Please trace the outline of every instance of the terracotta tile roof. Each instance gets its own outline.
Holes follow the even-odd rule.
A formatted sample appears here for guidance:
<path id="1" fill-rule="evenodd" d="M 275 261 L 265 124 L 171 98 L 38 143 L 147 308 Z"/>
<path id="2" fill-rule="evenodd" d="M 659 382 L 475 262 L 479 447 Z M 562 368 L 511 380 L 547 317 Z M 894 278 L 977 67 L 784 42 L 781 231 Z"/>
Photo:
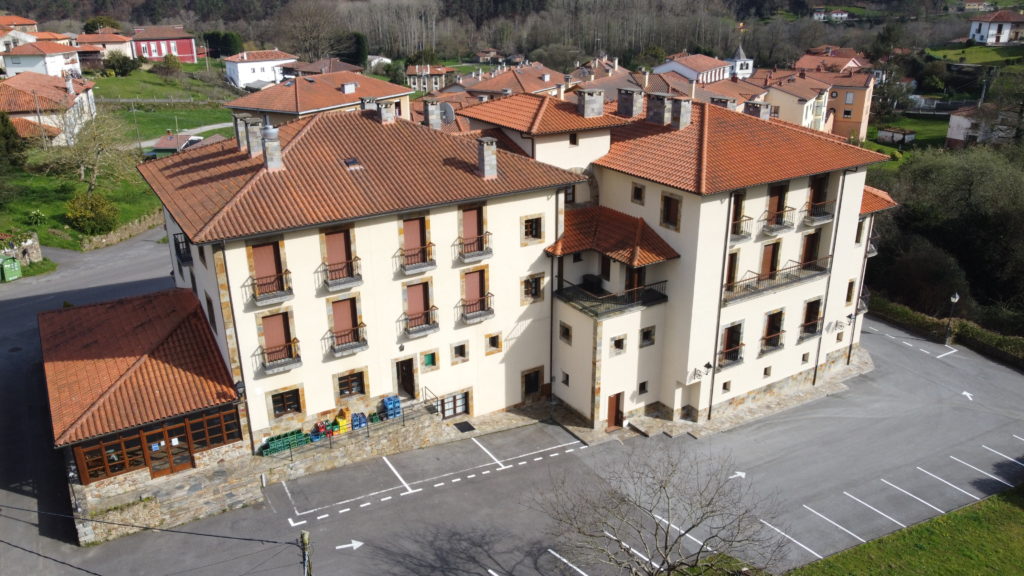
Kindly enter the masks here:
<path id="1" fill-rule="evenodd" d="M 136 28 L 134 29 L 133 40 L 140 41 L 194 38 L 194 36 L 184 31 L 183 26 L 177 25 L 171 25 L 169 26 L 151 26 Z"/>
<path id="2" fill-rule="evenodd" d="M 522 93 L 533 93 L 554 90 L 557 84 L 565 83 L 564 74 L 549 68 L 538 62 L 510 69 L 491 78 L 486 78 L 473 85 L 471 89 L 474 92 L 502 93 L 506 90 L 510 90 L 513 94 Z M 548 79 L 544 80 L 546 74 Z"/>
<path id="3" fill-rule="evenodd" d="M 213 134 L 213 135 L 206 137 L 202 140 L 192 144 L 187 148 L 191 149 L 198 148 L 224 142 L 229 140 L 228 138 L 220 134 Z"/>
<path id="4" fill-rule="evenodd" d="M 730 78 L 714 82 L 698 85 L 698 98 L 704 100 L 705 94 L 713 96 L 724 97 L 735 99 L 739 105 L 766 93 L 768 91 L 763 87 L 746 80 L 734 79 Z"/>
<path id="5" fill-rule="evenodd" d="M 818 70 L 840 72 L 849 68 L 858 69 L 864 67 L 865 63 L 856 58 L 839 56 L 831 56 L 810 54 L 806 54 L 798 59 L 793 67 L 798 70 Z"/>
<path id="6" fill-rule="evenodd" d="M 578 84 L 576 90 L 583 88 L 599 88 L 605 90 L 605 102 L 612 102 L 617 100 L 619 88 L 628 88 L 641 90 L 647 93 L 668 93 L 686 95 L 690 95 L 691 89 L 691 82 L 676 71 L 662 73 L 650 73 L 645 78 L 645 74 L 632 72 L 599 78 Z M 570 101 L 575 101 L 575 92 L 570 92 L 566 95 L 573 95 Z"/>
<path id="7" fill-rule="evenodd" d="M 454 68 L 437 65 L 432 65 L 422 64 L 420 65 L 408 65 L 406 69 L 406 76 L 416 76 L 429 75 L 429 76 L 450 74 L 458 71 Z"/>
<path id="8" fill-rule="evenodd" d="M 593 75 L 596 79 L 613 77 L 631 74 L 631 71 L 622 66 L 616 67 L 614 59 L 605 58 L 597 58 L 585 63 L 571 71 L 569 74 L 575 83 L 590 81 L 590 76 Z"/>
<path id="9" fill-rule="evenodd" d="M 861 215 L 869 214 L 886 210 L 897 207 L 898 203 L 894 200 L 888 192 L 869 186 L 865 185 L 860 212 Z"/>
<path id="10" fill-rule="evenodd" d="M 696 54 L 678 53 L 667 58 L 699 73 L 726 66 L 730 66 L 730 63 L 702 54 Z"/>
<path id="11" fill-rule="evenodd" d="M 770 77 L 764 76 L 762 83 L 766 89 L 779 91 L 796 97 L 805 100 L 812 100 L 818 97 L 822 91 L 828 91 L 832 85 L 819 79 L 806 75 L 802 78 L 799 73 L 783 74 L 774 74 Z"/>
<path id="12" fill-rule="evenodd" d="M 132 38 L 118 34 L 97 33 L 95 34 L 79 34 L 76 39 L 77 43 L 99 44 L 122 43 L 130 42 Z"/>
<path id="13" fill-rule="evenodd" d="M 2 15 L 0 18 L 0 26 L 24 26 L 37 25 L 36 21 L 26 18 L 14 15 Z"/>
<path id="14" fill-rule="evenodd" d="M 182 150 L 192 137 L 187 134 L 166 134 L 153 144 L 153 150 L 171 150 L 176 152 Z"/>
<path id="15" fill-rule="evenodd" d="M 187 289 L 175 289 L 115 301 L 42 313 L 38 320 L 55 446 L 63 446 L 234 401 L 238 397 L 206 319 L 194 294 Z"/>
<path id="16" fill-rule="evenodd" d="M 276 65 L 283 69 L 300 72 L 306 75 L 339 72 L 343 71 L 356 72 L 362 72 L 364 68 L 344 62 L 336 58 L 326 58 L 310 63 L 298 61 Z"/>
<path id="17" fill-rule="evenodd" d="M 642 267 L 680 257 L 642 218 L 631 216 L 604 206 L 589 206 L 565 211 L 563 235 L 545 251 L 555 257 L 588 250 L 596 251 L 631 267 Z"/>
<path id="18" fill-rule="evenodd" d="M 68 40 L 71 38 L 64 34 L 53 32 L 39 31 L 41 32 L 25 32 L 39 41 L 49 41 Z"/>
<path id="19" fill-rule="evenodd" d="M 50 137 L 55 137 L 61 133 L 60 129 L 50 125 L 37 123 L 29 119 L 21 117 L 10 118 L 10 120 L 20 138 L 37 138 L 41 136 Z"/>
<path id="20" fill-rule="evenodd" d="M 874 76 L 869 72 L 863 70 L 853 71 L 849 69 L 843 72 L 834 72 L 810 70 L 806 71 L 806 77 L 814 78 L 827 83 L 831 86 L 840 87 L 865 88 L 872 84 L 874 80 Z"/>
<path id="21" fill-rule="evenodd" d="M 525 150 L 521 148 L 519 144 L 510 137 L 500 128 L 492 128 L 473 132 L 467 132 L 465 136 L 477 137 L 476 133 L 480 136 L 487 136 L 495 138 L 497 147 L 502 150 L 525 157 L 531 157 Z"/>
<path id="22" fill-rule="evenodd" d="M 193 242 L 201 243 L 399 212 L 407 210 L 507 195 L 524 191 L 569 185 L 586 180 L 579 175 L 499 150 L 497 154 L 498 177 L 487 181 L 477 175 L 477 141 L 447 134 L 401 120 L 382 126 L 373 112 L 336 112 L 320 113 L 282 126 L 279 131 L 284 169 L 268 173 L 261 157 L 252 158 L 237 149 L 234 141 L 184 151 L 169 157 L 140 164 L 139 171 L 159 196 L 168 211 Z M 362 169 L 350 170 L 343 160 L 356 158 Z"/>
<path id="23" fill-rule="evenodd" d="M 423 98 L 410 102 L 410 117 L 413 122 L 422 124 L 424 120 L 424 98 L 430 98 L 451 105 L 453 110 L 457 111 L 467 106 L 478 102 L 476 98 L 464 92 L 454 93 L 433 93 Z M 454 134 L 465 133 L 471 131 L 470 121 L 466 118 L 456 114 L 453 122 L 442 124 L 441 128 L 444 133 Z"/>
<path id="24" fill-rule="evenodd" d="M 41 41 L 20 45 L 11 49 L 7 54 L 14 55 L 32 55 L 30 56 L 57 54 L 72 53 L 76 52 L 76 48 L 48 41 Z"/>
<path id="25" fill-rule="evenodd" d="M 226 62 L 254 62 L 284 60 L 297 60 L 297 56 L 275 49 L 273 50 L 262 50 L 246 51 L 223 58 L 221 59 Z"/>
<path id="26" fill-rule="evenodd" d="M 361 97 L 388 98 L 411 94 L 412 89 L 353 72 L 336 72 L 334 73 L 313 75 L 296 78 L 226 103 L 225 107 L 230 109 L 275 112 L 297 115 L 318 111 L 357 105 Z M 344 84 L 356 84 L 354 92 L 345 94 L 340 89 Z"/>
<path id="27" fill-rule="evenodd" d="M 599 117 L 585 118 L 577 113 L 576 105 L 570 102 L 561 101 L 553 97 L 533 94 L 514 94 L 514 95 L 485 102 L 459 110 L 458 115 L 511 129 L 525 134 L 534 135 L 552 134 L 602 129 L 628 124 L 629 120 L 620 116 L 605 114 Z"/>
<path id="28" fill-rule="evenodd" d="M 1024 23 L 1024 14 L 1022 14 L 1013 10 L 1000 10 L 992 13 L 978 15 L 971 18 L 970 21 L 975 22 L 987 22 L 1020 23 Z"/>
<path id="29" fill-rule="evenodd" d="M 68 110 L 74 103 L 74 98 L 67 93 L 65 81 L 57 77 L 31 72 L 24 72 L 0 82 L 0 110 L 8 113 L 33 112 L 37 111 L 37 99 L 39 109 L 48 111 L 57 110 Z M 75 78 L 72 83 L 77 95 L 92 89 L 95 84 L 90 81 Z"/>
<path id="30" fill-rule="evenodd" d="M 611 151 L 594 164 L 679 189 L 700 194 L 711 194 L 818 173 L 887 161 L 887 156 L 851 145 L 815 131 L 795 128 L 787 123 L 764 121 L 751 116 L 701 102 L 693 102 L 691 124 L 680 130 L 638 122 L 613 130 Z"/>
<path id="31" fill-rule="evenodd" d="M 102 46 L 87 44 L 80 44 L 74 47 L 77 52 L 102 52 L 103 50 Z"/>

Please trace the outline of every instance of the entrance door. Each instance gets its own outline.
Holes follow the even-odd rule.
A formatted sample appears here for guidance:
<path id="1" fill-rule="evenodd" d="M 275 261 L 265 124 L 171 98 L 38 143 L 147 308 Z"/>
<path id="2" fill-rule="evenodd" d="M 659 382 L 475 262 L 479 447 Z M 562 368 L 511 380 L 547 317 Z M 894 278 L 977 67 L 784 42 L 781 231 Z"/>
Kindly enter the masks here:
<path id="1" fill-rule="evenodd" d="M 334 344 L 338 346 L 355 342 L 358 340 L 356 307 L 354 297 L 349 299 L 339 300 L 332 303 L 332 308 L 334 328 Z"/>
<path id="2" fill-rule="evenodd" d="M 396 369 L 399 392 L 403 393 L 412 398 L 416 398 L 416 391 L 415 376 L 413 370 L 413 359 L 407 359 L 396 362 Z"/>
<path id="3" fill-rule="evenodd" d="M 621 392 L 608 397 L 607 431 L 611 431 L 619 429 L 622 427 L 623 417 L 621 409 L 622 395 Z"/>
<path id="4" fill-rule="evenodd" d="M 483 252 L 483 248 L 482 210 L 479 206 L 474 208 L 467 208 L 462 211 L 462 244 L 463 254 L 468 253 Z"/>
<path id="5" fill-rule="evenodd" d="M 811 204 L 821 204 L 825 202 L 827 197 L 827 193 L 828 175 L 819 175 L 811 178 L 810 186 L 811 188 Z"/>
<path id="6" fill-rule="evenodd" d="M 283 313 L 263 317 L 262 322 L 264 341 L 265 362 L 269 363 L 286 359 L 291 357 L 290 336 L 287 315 Z"/>
<path id="7" fill-rule="evenodd" d="M 327 256 L 327 266 L 328 280 L 337 280 L 345 278 L 349 278 L 353 276 L 351 250 L 349 232 L 348 230 L 344 230 L 325 234 L 325 240 Z"/>
<path id="8" fill-rule="evenodd" d="M 774 279 L 778 268 L 779 248 L 779 242 L 764 245 L 763 250 L 760 275 L 762 279 Z"/>
<path id="9" fill-rule="evenodd" d="M 735 284 L 737 279 L 738 257 L 738 252 L 733 252 L 728 254 L 726 272 L 726 290 L 731 291 L 735 289 Z"/>
<path id="10" fill-rule="evenodd" d="M 194 467 L 184 422 L 146 433 L 146 448 L 152 477 L 158 477 Z"/>
<path id="11" fill-rule="evenodd" d="M 469 272 L 464 275 L 465 289 L 465 306 L 464 313 L 469 314 L 482 311 L 486 308 L 485 295 L 485 285 L 484 270 Z"/>
<path id="12" fill-rule="evenodd" d="M 817 325 L 821 308 L 821 299 L 806 303 L 805 312 L 802 327 L 802 334 L 814 334 L 818 332 Z"/>
<path id="13" fill-rule="evenodd" d="M 745 193 L 736 193 L 733 197 L 733 206 L 731 224 L 731 234 L 737 235 L 742 233 L 742 221 L 744 210 Z"/>
<path id="14" fill-rule="evenodd" d="M 636 289 L 645 286 L 645 272 L 646 268 L 642 267 L 636 268 L 628 267 L 627 286 L 628 290 Z"/>
<path id="15" fill-rule="evenodd" d="M 260 295 L 283 291 L 283 279 L 281 275 L 281 263 L 279 247 L 276 242 L 258 245 L 252 247 L 254 270 L 254 277 L 256 294 Z"/>
<path id="16" fill-rule="evenodd" d="M 403 246 L 404 264 L 407 265 L 417 264 L 426 262 L 425 245 L 425 228 L 423 218 L 415 218 L 403 221 Z"/>

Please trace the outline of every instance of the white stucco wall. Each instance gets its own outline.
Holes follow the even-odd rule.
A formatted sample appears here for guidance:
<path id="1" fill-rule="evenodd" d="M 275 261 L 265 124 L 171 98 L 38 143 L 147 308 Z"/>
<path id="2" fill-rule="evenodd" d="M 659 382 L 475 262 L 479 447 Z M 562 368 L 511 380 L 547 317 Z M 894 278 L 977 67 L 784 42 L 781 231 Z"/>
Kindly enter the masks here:
<path id="1" fill-rule="evenodd" d="M 293 59 L 282 59 L 280 60 L 269 60 L 257 61 L 249 60 L 237 62 L 231 61 L 225 61 L 226 73 L 229 79 L 235 86 L 242 87 L 257 81 L 263 81 L 277 83 L 282 80 L 281 68 L 277 66 L 297 61 Z"/>
<path id="2" fill-rule="evenodd" d="M 610 148 L 610 130 L 596 130 L 577 133 L 577 146 L 570 145 L 570 134 L 560 134 L 534 137 L 534 158 L 539 161 L 565 169 L 585 168 L 592 162 L 607 154 Z"/>

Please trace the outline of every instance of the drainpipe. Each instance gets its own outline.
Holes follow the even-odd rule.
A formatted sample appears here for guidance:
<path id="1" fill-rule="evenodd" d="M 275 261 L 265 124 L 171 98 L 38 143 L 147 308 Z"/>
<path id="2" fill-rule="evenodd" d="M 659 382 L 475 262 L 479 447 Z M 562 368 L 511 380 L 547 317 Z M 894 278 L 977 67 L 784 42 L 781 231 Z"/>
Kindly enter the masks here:
<path id="1" fill-rule="evenodd" d="M 723 304 L 725 280 L 729 249 L 729 239 L 731 228 L 732 209 L 734 200 L 734 193 L 730 193 L 727 204 L 725 233 L 723 241 L 722 258 L 721 263 L 718 301 L 715 328 L 714 342 L 709 395 L 709 403 L 707 419 L 710 420 L 712 416 L 714 391 L 718 366 L 718 354 L 721 333 L 720 326 Z"/>

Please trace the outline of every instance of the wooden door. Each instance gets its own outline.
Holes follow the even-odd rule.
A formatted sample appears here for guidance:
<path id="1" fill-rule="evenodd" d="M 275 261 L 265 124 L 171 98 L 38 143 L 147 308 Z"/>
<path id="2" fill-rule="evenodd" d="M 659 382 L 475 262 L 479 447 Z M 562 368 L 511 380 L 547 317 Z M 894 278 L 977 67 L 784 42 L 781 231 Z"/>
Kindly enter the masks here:
<path id="1" fill-rule="evenodd" d="M 640 267 L 636 268 L 630 267 L 628 269 L 627 290 L 632 290 L 645 286 L 645 267 Z"/>
<path id="2" fill-rule="evenodd" d="M 771 223 L 776 224 L 781 224 L 783 217 L 782 211 L 784 210 L 785 204 L 786 184 L 772 186 L 769 191 L 768 202 L 768 218 Z"/>
<path id="3" fill-rule="evenodd" d="M 764 245 L 762 254 L 761 271 L 760 275 L 762 279 L 774 279 L 778 268 L 779 246 L 779 242 Z"/>
<path id="4" fill-rule="evenodd" d="M 741 220 L 744 213 L 744 207 L 745 193 L 737 193 L 733 195 L 733 200 L 731 225 L 731 234 L 738 234 L 742 233 L 742 225 Z"/>
<path id="5" fill-rule="evenodd" d="M 821 300 L 814 300 L 806 304 L 802 328 L 803 328 L 802 332 L 808 334 L 812 334 L 817 332 L 817 323 L 819 318 L 821 305 Z"/>
<path id="6" fill-rule="evenodd" d="M 735 288 L 735 284 L 737 279 L 738 257 L 738 252 L 733 252 L 728 254 L 726 270 L 726 289 L 730 290 Z"/>
<path id="7" fill-rule="evenodd" d="M 425 228 L 423 218 L 416 218 L 403 221 L 403 244 L 404 264 L 408 265 L 422 263 L 426 261 L 424 245 L 426 244 L 425 239 Z"/>
<path id="8" fill-rule="evenodd" d="M 407 359 L 396 362 L 396 372 L 399 390 L 411 397 L 416 398 L 415 376 L 413 370 L 413 359 Z"/>
<path id="9" fill-rule="evenodd" d="M 335 345 L 342 345 L 358 341 L 356 303 L 354 297 L 349 299 L 339 300 L 332 303 L 332 307 L 334 328 L 334 340 Z"/>
<path id="10" fill-rule="evenodd" d="M 283 279 L 281 275 L 281 263 L 278 242 L 252 246 L 255 288 L 257 295 L 283 291 Z"/>
<path id="11" fill-rule="evenodd" d="M 820 235 L 820 229 L 813 233 L 804 236 L 803 242 L 801 262 L 805 264 L 814 262 L 818 260 L 819 248 L 821 233 Z"/>
<path id="12" fill-rule="evenodd" d="M 622 392 L 609 396 L 608 400 L 607 429 L 608 431 L 620 429 L 623 421 L 621 408 L 621 404 Z"/>
<path id="13" fill-rule="evenodd" d="M 557 290 L 562 290 L 564 287 L 564 257 L 560 256 L 557 259 Z"/>
<path id="14" fill-rule="evenodd" d="M 335 280 L 345 278 L 349 278 L 353 276 L 350 238 L 350 231 L 344 230 L 325 234 L 327 272 L 329 280 Z"/>
<path id="15" fill-rule="evenodd" d="M 480 312 L 486 308 L 485 295 L 485 279 L 483 270 L 469 272 L 464 275 L 465 289 L 465 313 Z"/>
<path id="16" fill-rule="evenodd" d="M 611 267 L 611 258 L 605 255 L 602 255 L 601 260 L 601 278 L 606 281 L 610 281 Z"/>
<path id="17" fill-rule="evenodd" d="M 810 182 L 811 192 L 811 204 L 821 204 L 826 201 L 827 195 L 828 175 L 818 175 L 812 177 Z"/>
<path id="18" fill-rule="evenodd" d="M 471 253 L 483 251 L 483 237 L 482 208 L 476 207 L 462 210 L 462 245 L 463 253 Z"/>
<path id="19" fill-rule="evenodd" d="M 175 425 L 145 433 L 147 458 L 151 472 L 151 477 L 158 477 L 194 467 L 192 456 L 184 423 Z"/>
<path id="20" fill-rule="evenodd" d="M 429 323 L 428 313 L 429 293 L 429 286 L 426 282 L 407 286 L 407 314 L 410 328 L 424 325 Z"/>
<path id="21" fill-rule="evenodd" d="M 291 357 L 289 326 L 288 325 L 287 315 L 282 313 L 263 317 L 262 322 L 264 341 L 265 362 L 269 363 L 289 358 Z"/>

